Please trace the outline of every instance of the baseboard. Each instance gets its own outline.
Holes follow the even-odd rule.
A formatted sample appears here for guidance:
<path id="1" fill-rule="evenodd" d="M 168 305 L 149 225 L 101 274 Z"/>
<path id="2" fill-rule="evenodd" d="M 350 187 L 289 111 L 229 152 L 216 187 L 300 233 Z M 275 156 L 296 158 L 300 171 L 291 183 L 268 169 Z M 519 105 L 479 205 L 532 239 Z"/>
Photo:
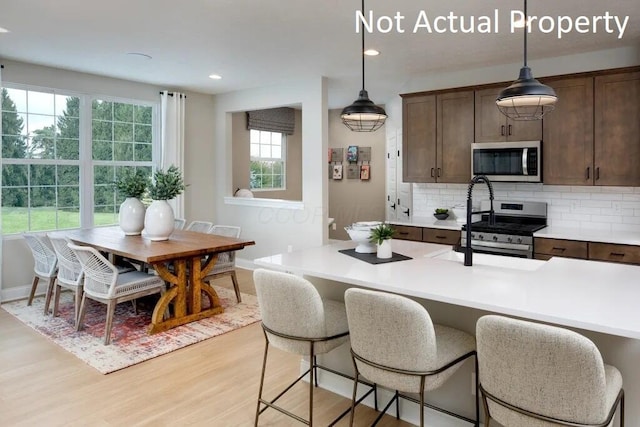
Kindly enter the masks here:
<path id="1" fill-rule="evenodd" d="M 351 400 L 352 396 L 353 384 L 351 380 L 327 371 L 318 370 L 318 386 Z M 425 408 L 425 427 L 469 427 L 471 424 L 462 420 L 455 418 L 429 408 Z M 413 402 L 404 399 L 400 399 L 400 419 L 415 425 L 419 425 L 419 405 Z M 378 388 L 378 406 L 380 411 L 390 401 L 394 393 L 386 389 Z M 374 399 L 372 394 L 360 403 L 374 409 Z M 308 360 L 302 359 L 300 365 L 300 373 L 305 372 L 309 366 Z M 369 388 L 365 385 L 358 385 L 358 397 L 367 392 Z M 390 416 L 395 417 L 396 409 L 394 404 L 386 411 Z M 480 427 L 485 426 L 481 422 Z"/>

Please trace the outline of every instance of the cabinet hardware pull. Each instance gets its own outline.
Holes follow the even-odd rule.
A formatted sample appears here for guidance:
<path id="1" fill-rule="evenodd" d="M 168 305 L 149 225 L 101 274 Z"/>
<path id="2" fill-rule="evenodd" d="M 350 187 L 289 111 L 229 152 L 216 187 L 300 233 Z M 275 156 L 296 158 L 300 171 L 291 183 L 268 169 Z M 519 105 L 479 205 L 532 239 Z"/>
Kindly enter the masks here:
<path id="1" fill-rule="evenodd" d="M 437 177 L 441 177 L 441 168 L 437 168 Z"/>
<path id="2" fill-rule="evenodd" d="M 395 203 L 392 205 L 390 205 L 390 208 L 394 210 L 396 209 L 396 204 Z"/>
<path id="3" fill-rule="evenodd" d="M 435 238 L 440 239 L 446 239 L 446 236 L 444 236 L 436 235 Z"/>
<path id="4" fill-rule="evenodd" d="M 434 168 L 431 168 L 431 172 L 430 175 L 431 177 L 435 177 L 434 174 Z"/>
<path id="5" fill-rule="evenodd" d="M 599 180 L 599 167 L 596 168 L 595 179 L 598 180 Z"/>
<path id="6" fill-rule="evenodd" d="M 623 253 L 618 253 L 612 252 L 611 251 L 610 256 L 615 257 L 623 257 L 626 255 Z"/>
<path id="7" fill-rule="evenodd" d="M 566 248 L 558 247 L 553 247 L 552 250 L 554 251 L 558 251 L 563 252 L 567 249 Z"/>
<path id="8" fill-rule="evenodd" d="M 405 232 L 400 231 L 399 233 L 398 231 L 398 234 L 403 235 L 407 235 L 410 233 L 405 231 Z"/>
<path id="9" fill-rule="evenodd" d="M 589 180 L 590 178 L 590 166 L 586 168 L 586 179 Z"/>
<path id="10" fill-rule="evenodd" d="M 409 216 L 410 209 L 408 208 L 404 211 L 402 212 L 408 216 Z"/>
<path id="11" fill-rule="evenodd" d="M 501 136 L 506 136 L 505 133 L 505 125 L 501 125 Z"/>
<path id="12" fill-rule="evenodd" d="M 511 136 L 512 134 L 512 126 L 510 123 L 508 126 L 508 135 Z"/>

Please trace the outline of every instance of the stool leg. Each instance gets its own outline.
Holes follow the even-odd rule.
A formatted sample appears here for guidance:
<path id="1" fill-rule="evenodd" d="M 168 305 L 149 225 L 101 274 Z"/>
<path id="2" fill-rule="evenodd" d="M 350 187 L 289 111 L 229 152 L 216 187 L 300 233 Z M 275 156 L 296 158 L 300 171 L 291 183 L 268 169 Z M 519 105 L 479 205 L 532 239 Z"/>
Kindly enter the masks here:
<path id="1" fill-rule="evenodd" d="M 309 403 L 309 426 L 312 427 L 313 423 L 313 398 L 314 382 L 316 379 L 314 373 L 316 369 L 313 365 L 310 370 L 310 375 L 309 388 L 310 392 Z M 316 357 L 314 353 L 314 343 L 312 340 L 310 343 L 310 363 L 314 363 Z"/>
<path id="2" fill-rule="evenodd" d="M 357 390 L 358 381 L 359 375 L 356 367 L 354 376 L 354 380 L 352 396 L 352 400 L 349 425 L 351 427 L 353 426 L 355 409 L 356 404 Z"/>
<path id="3" fill-rule="evenodd" d="M 620 404 L 620 427 L 624 427 L 625 423 L 625 400 L 624 391 L 622 391 L 622 394 Z"/>
<path id="4" fill-rule="evenodd" d="M 262 396 L 264 381 L 266 365 L 269 345 L 268 339 L 265 334 L 265 346 L 263 359 L 261 377 L 260 381 L 259 392 L 256 410 L 255 418 L 254 427 L 257 427 L 258 423 L 258 419 L 260 414 L 260 407 Z"/>

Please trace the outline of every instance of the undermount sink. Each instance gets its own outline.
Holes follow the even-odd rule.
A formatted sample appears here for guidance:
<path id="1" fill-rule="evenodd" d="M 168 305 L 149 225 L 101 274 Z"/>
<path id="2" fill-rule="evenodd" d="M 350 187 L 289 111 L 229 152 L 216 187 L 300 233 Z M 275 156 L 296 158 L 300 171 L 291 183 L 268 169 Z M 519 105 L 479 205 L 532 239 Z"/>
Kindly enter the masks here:
<path id="1" fill-rule="evenodd" d="M 523 258 L 496 255 L 492 255 L 480 253 L 474 253 L 472 259 L 473 265 L 482 266 L 486 266 L 504 268 L 527 271 L 534 271 L 541 267 L 546 261 Z M 463 265 L 464 261 L 464 254 L 456 251 L 448 251 L 434 256 L 431 258 L 457 262 Z"/>

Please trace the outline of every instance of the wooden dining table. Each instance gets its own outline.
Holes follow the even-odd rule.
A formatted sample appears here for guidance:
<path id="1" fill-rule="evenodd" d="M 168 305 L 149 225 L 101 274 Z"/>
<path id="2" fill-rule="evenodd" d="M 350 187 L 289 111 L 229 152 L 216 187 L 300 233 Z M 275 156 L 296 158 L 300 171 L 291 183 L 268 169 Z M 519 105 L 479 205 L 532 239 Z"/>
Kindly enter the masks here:
<path id="1" fill-rule="evenodd" d="M 183 230 L 175 230 L 166 241 L 152 241 L 142 236 L 128 236 L 117 226 L 110 226 L 68 231 L 63 234 L 77 244 L 91 246 L 114 257 L 121 257 L 146 263 L 153 267 L 160 277 L 170 284 L 169 288 L 159 300 L 154 308 L 149 333 L 157 333 L 181 325 L 216 315 L 225 311 L 214 288 L 203 280 L 214 267 L 219 253 L 238 250 L 256 243 L 250 240 Z M 202 297 L 203 293 L 210 303 L 203 310 Z M 172 311 L 168 310 L 170 305 L 174 305 Z"/>

